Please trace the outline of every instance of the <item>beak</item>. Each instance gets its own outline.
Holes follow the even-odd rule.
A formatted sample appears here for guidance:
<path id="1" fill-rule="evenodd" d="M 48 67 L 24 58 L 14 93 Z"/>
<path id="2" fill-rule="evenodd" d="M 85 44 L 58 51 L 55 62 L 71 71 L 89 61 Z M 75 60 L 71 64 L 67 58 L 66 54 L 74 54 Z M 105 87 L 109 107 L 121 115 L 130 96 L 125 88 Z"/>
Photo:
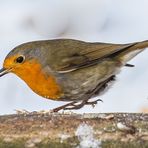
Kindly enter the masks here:
<path id="1" fill-rule="evenodd" d="M 0 77 L 10 72 L 10 70 L 8 69 L 3 68 L 1 69 L 0 70 Z"/>

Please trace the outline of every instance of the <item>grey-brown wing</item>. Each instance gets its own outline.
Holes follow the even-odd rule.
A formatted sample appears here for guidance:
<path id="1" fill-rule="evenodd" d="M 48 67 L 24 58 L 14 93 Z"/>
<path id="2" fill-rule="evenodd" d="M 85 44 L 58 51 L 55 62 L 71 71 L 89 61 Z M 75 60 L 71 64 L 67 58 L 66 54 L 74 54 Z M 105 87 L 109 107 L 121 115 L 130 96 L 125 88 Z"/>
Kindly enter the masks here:
<path id="1" fill-rule="evenodd" d="M 91 43 L 83 42 L 75 40 L 69 40 L 70 43 L 66 43 L 62 41 L 61 45 L 60 43 L 59 45 L 59 41 L 55 48 L 58 50 L 55 55 L 57 59 L 57 61 L 54 61 L 54 69 L 59 73 L 65 73 L 69 72 L 82 68 L 90 66 L 96 64 L 101 60 L 117 53 L 124 50 L 125 49 L 130 47 L 134 44 L 121 44 L 95 43 Z M 60 48 L 61 46 L 62 43 L 62 48 Z"/>

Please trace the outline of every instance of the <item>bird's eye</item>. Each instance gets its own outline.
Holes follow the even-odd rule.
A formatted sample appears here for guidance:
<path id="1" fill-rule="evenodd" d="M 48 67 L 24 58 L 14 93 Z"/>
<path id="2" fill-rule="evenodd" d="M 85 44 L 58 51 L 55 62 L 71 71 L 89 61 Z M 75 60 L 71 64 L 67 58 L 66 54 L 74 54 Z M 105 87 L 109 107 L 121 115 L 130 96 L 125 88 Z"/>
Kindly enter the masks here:
<path id="1" fill-rule="evenodd" d="M 24 56 L 20 56 L 14 61 L 17 63 L 22 63 L 25 59 L 25 57 Z"/>

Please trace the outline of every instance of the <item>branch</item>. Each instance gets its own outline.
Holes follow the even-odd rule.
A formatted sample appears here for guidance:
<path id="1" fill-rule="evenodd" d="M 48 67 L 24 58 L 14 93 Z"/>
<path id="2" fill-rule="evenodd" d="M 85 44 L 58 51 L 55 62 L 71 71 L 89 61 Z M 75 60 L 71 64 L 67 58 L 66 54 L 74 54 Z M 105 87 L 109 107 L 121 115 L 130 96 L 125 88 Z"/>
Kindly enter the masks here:
<path id="1" fill-rule="evenodd" d="M 83 114 L 67 113 L 63 114 L 59 113 L 29 113 L 25 114 L 19 114 L 0 116 L 0 147 L 19 147 L 17 148 L 26 147 L 44 147 L 57 148 L 86 147 L 84 146 L 96 148 L 101 147 L 111 148 L 128 147 L 144 147 L 142 148 L 148 147 L 148 114 L 140 114 L 124 113 L 94 114 Z"/>

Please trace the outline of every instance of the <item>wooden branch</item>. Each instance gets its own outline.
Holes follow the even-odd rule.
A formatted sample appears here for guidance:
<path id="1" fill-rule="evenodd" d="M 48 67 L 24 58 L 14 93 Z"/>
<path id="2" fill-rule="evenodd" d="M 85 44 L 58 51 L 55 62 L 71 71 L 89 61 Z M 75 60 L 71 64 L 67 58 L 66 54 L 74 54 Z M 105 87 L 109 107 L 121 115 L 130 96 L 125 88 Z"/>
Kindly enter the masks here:
<path id="1" fill-rule="evenodd" d="M 84 115 L 72 113 L 67 114 L 53 113 L 27 113 L 25 114 L 19 114 L 0 116 L 0 147 L 4 148 L 10 147 L 21 148 L 25 147 L 50 148 L 66 148 L 77 147 L 82 148 L 86 146 L 94 148 L 100 148 L 98 147 L 107 148 L 132 147 L 143 148 L 148 148 L 148 114 L 139 114 L 125 113 L 93 114 L 82 114 Z"/>

